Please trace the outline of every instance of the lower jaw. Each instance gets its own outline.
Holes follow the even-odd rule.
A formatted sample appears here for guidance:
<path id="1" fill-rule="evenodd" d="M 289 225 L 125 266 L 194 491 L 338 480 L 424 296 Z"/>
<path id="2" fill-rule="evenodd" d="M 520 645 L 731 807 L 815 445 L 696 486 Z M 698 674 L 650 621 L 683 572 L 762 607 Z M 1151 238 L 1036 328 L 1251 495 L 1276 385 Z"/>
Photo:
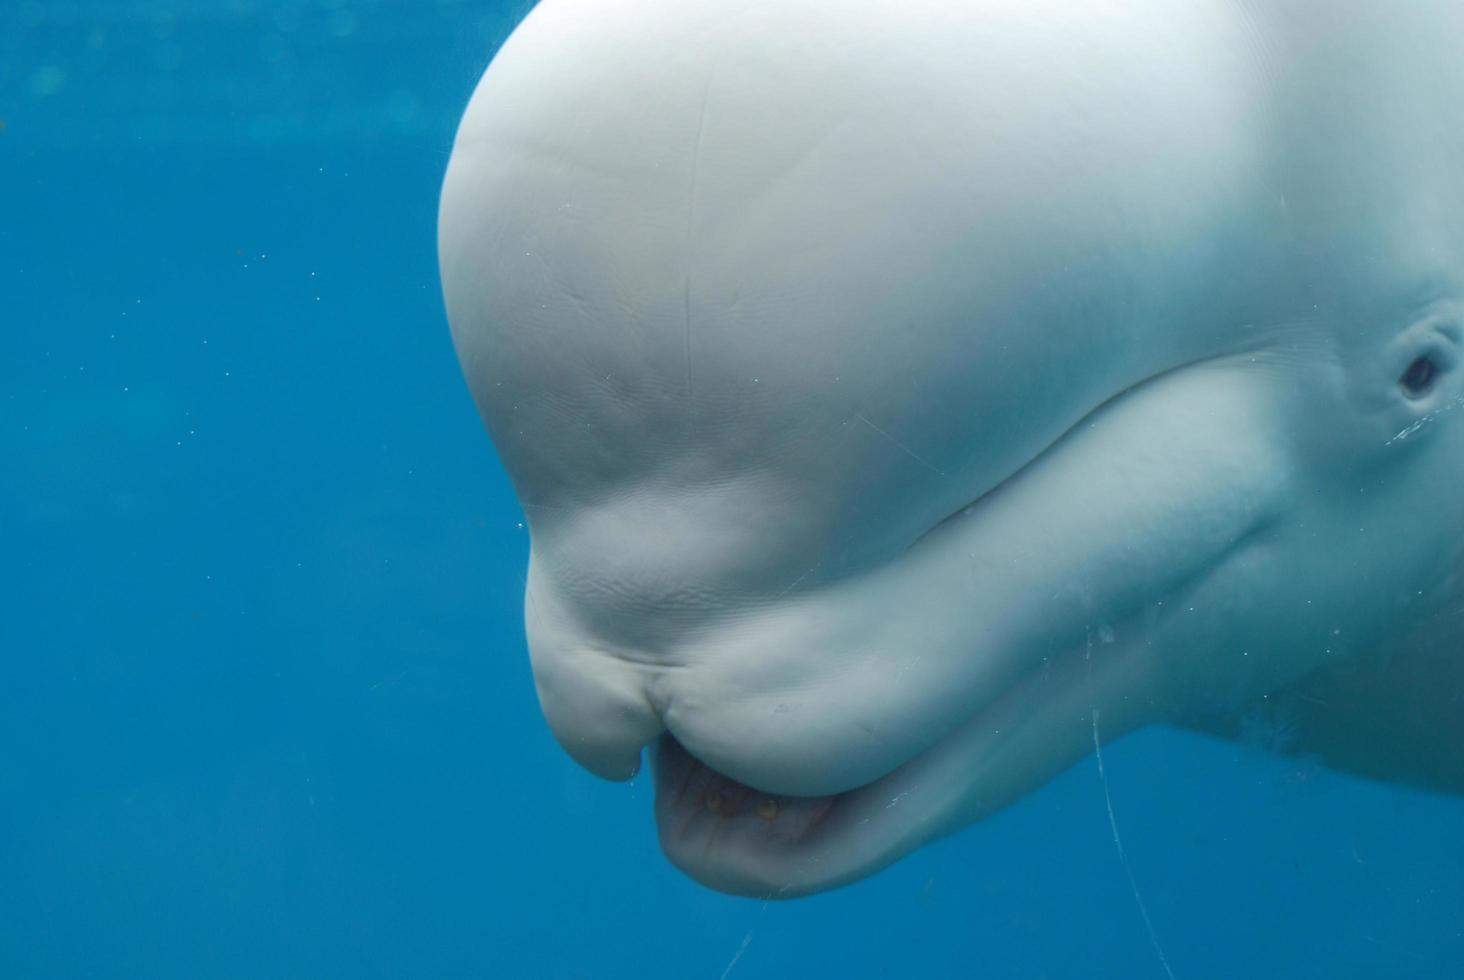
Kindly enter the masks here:
<path id="1" fill-rule="evenodd" d="M 843 866 L 851 861 L 841 830 L 853 792 L 829 796 L 805 797 L 763 793 L 719 773 L 693 758 L 671 735 L 663 735 L 653 752 L 656 792 L 655 813 L 662 850 L 673 865 L 704 886 L 727 893 L 763 899 L 791 898 L 826 889 L 846 879 Z"/>
<path id="2" fill-rule="evenodd" d="M 657 813 L 663 833 L 751 834 L 768 843 L 777 842 L 791 844 L 812 837 L 843 795 L 795 796 L 762 792 L 716 771 L 689 754 L 673 736 L 664 733 L 655 746 Z"/>
<path id="3" fill-rule="evenodd" d="M 1010 805 L 1091 751 L 1101 732 L 1105 742 L 1157 718 L 1151 697 L 1153 661 L 1145 656 L 1146 644 L 1120 644 L 1094 652 L 1079 647 L 1030 673 L 972 715 L 945 739 L 870 784 L 831 796 L 801 797 L 761 792 L 705 766 L 667 733 L 653 748 L 657 823 L 662 848 L 673 864 L 704 885 L 725 892 L 759 898 L 789 898 L 839 887 L 874 873 L 922 844 Z"/>

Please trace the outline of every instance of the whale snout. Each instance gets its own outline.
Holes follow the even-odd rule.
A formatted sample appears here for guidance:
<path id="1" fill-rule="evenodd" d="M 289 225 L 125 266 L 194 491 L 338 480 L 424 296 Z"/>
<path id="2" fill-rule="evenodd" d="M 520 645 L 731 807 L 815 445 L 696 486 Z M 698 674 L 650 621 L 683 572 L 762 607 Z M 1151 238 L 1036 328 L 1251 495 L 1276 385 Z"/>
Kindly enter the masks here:
<path id="1" fill-rule="evenodd" d="M 651 667 L 613 648 L 578 623 L 573 606 L 540 581 L 536 582 L 532 580 L 526 592 L 525 623 L 535 684 L 542 712 L 560 746 L 578 763 L 597 776 L 615 781 L 631 779 L 639 772 L 642 750 L 666 729 L 659 709 L 654 705 L 650 694 L 654 673 Z"/>
<path id="2" fill-rule="evenodd" d="M 597 776 L 616 781 L 631 779 L 639 772 L 642 750 L 666 729 L 645 695 L 643 682 L 636 671 L 601 657 L 577 667 L 572 656 L 568 662 L 556 657 L 545 668 L 535 659 L 535 678 L 543 713 L 557 741 L 574 760 Z"/>
<path id="3" fill-rule="evenodd" d="M 551 574 L 552 559 L 539 559 L 531 570 L 525 616 L 532 665 L 542 711 L 557 740 L 571 757 L 595 775 L 620 781 L 636 775 L 644 750 L 664 734 L 719 777 L 765 792 L 811 798 L 844 792 L 883 776 L 924 748 L 955 720 L 937 696 L 940 657 L 926 663 L 919 647 L 886 627 L 899 617 L 868 613 L 880 592 L 892 596 L 878 581 L 787 596 L 727 615 L 710 608 L 697 615 L 685 606 L 653 608 L 622 579 L 614 592 L 607 587 L 568 587 Z M 890 663 L 897 664 L 898 685 L 891 685 Z M 605 629 L 610 620 L 628 628 Z"/>

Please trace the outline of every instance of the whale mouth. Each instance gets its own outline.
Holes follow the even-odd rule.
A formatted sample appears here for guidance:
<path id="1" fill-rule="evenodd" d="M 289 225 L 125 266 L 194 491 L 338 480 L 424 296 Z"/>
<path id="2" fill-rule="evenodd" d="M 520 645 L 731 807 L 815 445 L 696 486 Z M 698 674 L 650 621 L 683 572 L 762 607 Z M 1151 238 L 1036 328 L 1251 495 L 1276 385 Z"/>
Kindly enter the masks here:
<path id="1" fill-rule="evenodd" d="M 666 733 L 659 738 L 655 753 L 657 802 L 657 816 L 663 837 L 681 838 L 691 836 L 729 837 L 748 836 L 765 845 L 794 845 L 816 834 L 837 802 L 856 790 L 831 795 L 805 796 L 764 792 L 717 771 L 689 753 L 673 735 Z"/>
<path id="2" fill-rule="evenodd" d="M 1150 689 L 1148 646 L 1132 621 L 1122 619 L 1098 648 L 1079 644 L 1022 676 L 972 712 L 948 735 L 870 781 L 836 794 L 804 796 L 763 791 L 724 774 L 695 757 L 670 731 L 660 735 L 651 747 L 655 794 L 655 815 L 661 848 L 672 864 L 698 882 L 724 893 L 764 899 L 787 899 L 841 887 L 879 871 L 917 847 L 1015 802 L 1090 752 L 1101 737 L 1108 742 L 1152 719 L 1155 706 L 1142 692 Z"/>
<path id="3" fill-rule="evenodd" d="M 851 883 L 885 866 L 936 832 L 940 821 L 930 819 L 950 803 L 945 792 L 953 783 L 944 772 L 934 780 L 928 766 L 961 747 L 942 745 L 918 755 L 868 783 L 831 795 L 800 795 L 762 791 L 722 773 L 696 758 L 668 731 L 652 745 L 656 821 L 661 848 L 673 865 L 704 885 L 725 893 L 765 899 L 793 898 Z"/>
<path id="4" fill-rule="evenodd" d="M 831 831 L 839 807 L 865 786 L 833 795 L 803 796 L 762 791 L 715 770 L 691 754 L 672 734 L 664 733 L 653 746 L 656 821 L 662 849 L 673 864 L 697 880 L 724 892 L 782 898 L 795 888 L 794 881 L 805 876 L 794 869 L 814 856 Z"/>

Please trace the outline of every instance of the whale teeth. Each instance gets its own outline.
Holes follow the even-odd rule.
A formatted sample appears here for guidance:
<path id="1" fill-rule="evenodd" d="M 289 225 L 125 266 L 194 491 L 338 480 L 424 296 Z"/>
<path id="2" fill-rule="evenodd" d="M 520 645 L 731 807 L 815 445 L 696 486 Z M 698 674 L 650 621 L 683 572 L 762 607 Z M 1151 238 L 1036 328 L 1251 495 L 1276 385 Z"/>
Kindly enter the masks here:
<path id="1" fill-rule="evenodd" d="M 721 794 L 717 792 L 711 792 L 706 794 L 704 801 L 704 805 L 707 810 L 716 811 L 720 809 L 723 803 L 723 798 Z"/>
<path id="2" fill-rule="evenodd" d="M 757 805 L 756 810 L 757 815 L 767 820 L 772 820 L 777 816 L 778 810 L 778 805 L 776 801 L 770 798 L 765 798 Z"/>

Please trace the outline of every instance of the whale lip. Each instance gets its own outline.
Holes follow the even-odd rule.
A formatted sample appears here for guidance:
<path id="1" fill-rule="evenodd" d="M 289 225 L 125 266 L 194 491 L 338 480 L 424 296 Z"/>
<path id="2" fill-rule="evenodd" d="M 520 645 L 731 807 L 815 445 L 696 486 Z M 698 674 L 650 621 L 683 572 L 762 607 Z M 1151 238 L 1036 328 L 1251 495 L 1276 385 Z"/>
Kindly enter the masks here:
<path id="1" fill-rule="evenodd" d="M 891 822 L 886 813 L 904 797 L 898 786 L 904 765 L 864 785 L 836 794 L 808 796 L 763 792 L 723 774 L 696 758 L 668 731 L 652 745 L 657 829 L 662 850 L 675 866 L 704 885 L 726 893 L 765 899 L 793 898 L 850 883 L 880 868 L 908 849 L 900 832 L 890 841 Z"/>
<path id="2" fill-rule="evenodd" d="M 831 814 L 850 793 L 815 796 L 794 796 L 760 791 L 717 771 L 692 755 L 672 734 L 666 732 L 653 745 L 657 829 L 662 847 L 672 863 L 694 878 L 722 892 L 780 898 L 794 888 L 791 871 L 801 853 L 813 850 Z M 783 875 L 769 874 L 781 867 Z"/>
<path id="3" fill-rule="evenodd" d="M 810 796 L 764 792 L 721 773 L 690 753 L 669 731 L 650 744 L 658 835 L 664 854 L 679 870 L 706 886 L 725 893 L 767 900 L 795 898 L 845 886 L 882 870 L 916 848 L 1013 803 L 1093 750 L 1101 737 L 1106 742 L 1163 717 L 1166 703 L 1156 685 L 1156 662 L 1132 621 L 1119 622 L 1116 639 L 1107 639 L 1095 650 L 1087 641 L 1049 659 L 970 712 L 953 731 L 865 784 L 834 794 Z"/>

